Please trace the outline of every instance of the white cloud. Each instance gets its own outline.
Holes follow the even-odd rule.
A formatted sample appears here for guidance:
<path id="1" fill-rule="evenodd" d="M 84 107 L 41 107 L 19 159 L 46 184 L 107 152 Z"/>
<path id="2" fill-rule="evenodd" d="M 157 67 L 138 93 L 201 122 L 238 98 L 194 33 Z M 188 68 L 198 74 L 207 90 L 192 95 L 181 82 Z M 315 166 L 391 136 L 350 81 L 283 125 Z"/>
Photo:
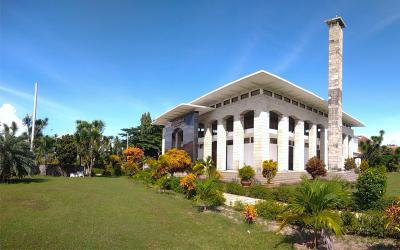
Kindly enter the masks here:
<path id="1" fill-rule="evenodd" d="M 0 108 L 0 130 L 4 129 L 3 128 L 3 124 L 7 124 L 9 126 L 11 125 L 13 121 L 16 122 L 17 125 L 19 129 L 18 130 L 17 134 L 22 134 L 25 130 L 26 132 L 26 128 L 27 127 L 23 126 L 22 120 L 17 116 L 17 111 L 15 107 L 13 105 L 9 104 L 3 104 Z"/>

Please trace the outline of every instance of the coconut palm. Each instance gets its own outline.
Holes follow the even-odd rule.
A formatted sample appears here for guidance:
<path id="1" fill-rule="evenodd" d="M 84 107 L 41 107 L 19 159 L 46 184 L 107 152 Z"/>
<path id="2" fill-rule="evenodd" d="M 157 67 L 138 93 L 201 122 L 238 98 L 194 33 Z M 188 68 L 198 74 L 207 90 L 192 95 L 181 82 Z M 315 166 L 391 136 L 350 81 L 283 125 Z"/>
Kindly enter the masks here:
<path id="1" fill-rule="evenodd" d="M 278 218 L 281 222 L 279 231 L 289 224 L 295 224 L 304 226 L 307 228 L 311 228 L 314 232 L 314 245 L 316 249 L 318 246 L 318 235 L 323 230 L 329 232 L 339 235 L 343 232 L 340 223 L 340 217 L 333 209 L 338 206 L 347 199 L 348 193 L 343 188 L 338 181 L 323 181 L 318 179 L 314 180 L 309 180 L 304 177 L 300 185 L 296 190 L 295 199 Z"/>
<path id="2" fill-rule="evenodd" d="M 10 127 L 4 124 L 4 128 L 2 133 L 0 133 L 0 181 L 9 181 L 12 176 L 16 176 L 20 178 L 31 173 L 31 171 L 34 166 L 34 154 L 30 150 L 29 145 L 25 136 L 16 136 L 17 126 L 15 122 L 13 122 Z"/>

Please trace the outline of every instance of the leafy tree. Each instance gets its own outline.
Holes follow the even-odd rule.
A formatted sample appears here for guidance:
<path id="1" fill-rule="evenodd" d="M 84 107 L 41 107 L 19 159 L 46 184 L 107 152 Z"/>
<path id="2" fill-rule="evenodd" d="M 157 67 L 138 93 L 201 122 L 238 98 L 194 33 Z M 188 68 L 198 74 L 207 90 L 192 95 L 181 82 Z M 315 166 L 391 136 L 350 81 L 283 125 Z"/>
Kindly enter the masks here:
<path id="1" fill-rule="evenodd" d="M 75 142 L 75 137 L 72 135 L 67 134 L 59 138 L 57 138 L 56 145 L 56 157 L 61 165 L 73 164 L 76 162 L 77 156 L 77 146 Z"/>
<path id="2" fill-rule="evenodd" d="M 35 138 L 39 138 L 39 137 L 43 136 L 43 132 L 44 128 L 48 125 L 48 118 L 44 118 L 46 119 L 36 119 L 35 124 Z M 27 128 L 28 130 L 27 134 L 25 131 L 26 136 L 28 137 L 28 141 L 29 143 L 31 142 L 32 128 L 32 118 L 31 116 L 27 114 L 22 120 L 23 126 L 24 124 Z"/>
<path id="3" fill-rule="evenodd" d="M 378 136 L 371 136 L 371 139 L 366 140 L 359 143 L 359 147 L 362 154 L 361 156 L 362 160 L 367 160 L 371 166 L 377 166 L 381 164 L 381 154 L 380 149 L 383 139 L 383 137 L 385 133 L 383 130 L 380 130 Z"/>
<path id="4" fill-rule="evenodd" d="M 38 138 L 36 138 L 36 145 L 35 150 L 37 162 L 41 164 L 47 165 L 48 163 L 49 158 L 53 158 L 54 160 L 56 142 L 56 138 L 46 135 Z"/>
<path id="5" fill-rule="evenodd" d="M 161 154 L 162 129 L 162 126 L 152 124 L 152 120 L 149 112 L 142 114 L 141 120 L 141 124 L 137 127 L 127 128 L 121 130 L 129 135 L 129 145 L 132 146 L 139 147 L 143 149 L 146 156 L 157 157 Z M 127 136 L 124 133 L 120 136 Z"/>
<path id="6" fill-rule="evenodd" d="M 289 224 L 294 224 L 304 226 L 308 228 L 312 228 L 314 232 L 314 247 L 318 249 L 318 240 L 320 232 L 324 230 L 338 235 L 342 234 L 342 231 L 339 214 L 332 210 L 348 199 L 348 194 L 338 182 L 326 182 L 318 179 L 311 181 L 306 178 L 303 178 L 302 182 L 295 192 L 295 198 L 292 203 L 288 205 L 284 212 L 278 217 L 281 222 L 279 231 Z"/>
<path id="7" fill-rule="evenodd" d="M 354 194 L 358 207 L 362 209 L 367 209 L 372 208 L 378 205 L 378 203 L 384 195 L 386 190 L 387 180 L 386 171 L 385 167 L 380 167 L 378 168 L 368 168 L 358 176 L 356 186 L 357 190 Z"/>
<path id="8" fill-rule="evenodd" d="M 103 134 L 104 128 L 105 127 L 104 122 L 100 120 L 96 120 L 92 122 L 78 120 L 76 123 L 76 127 L 75 138 L 78 151 L 78 155 L 81 162 L 84 166 L 85 174 L 90 176 L 93 168 L 96 162 L 106 147 L 107 143 L 105 143 L 107 139 Z"/>
<path id="9" fill-rule="evenodd" d="M 10 127 L 4 124 L 4 128 L 2 133 L 0 133 L 0 182 L 9 181 L 12 176 L 16 176 L 20 178 L 24 176 L 29 175 L 34 167 L 34 154 L 30 151 L 30 147 L 28 143 L 25 135 L 20 136 L 16 136 L 17 126 L 15 122 L 13 122 Z"/>

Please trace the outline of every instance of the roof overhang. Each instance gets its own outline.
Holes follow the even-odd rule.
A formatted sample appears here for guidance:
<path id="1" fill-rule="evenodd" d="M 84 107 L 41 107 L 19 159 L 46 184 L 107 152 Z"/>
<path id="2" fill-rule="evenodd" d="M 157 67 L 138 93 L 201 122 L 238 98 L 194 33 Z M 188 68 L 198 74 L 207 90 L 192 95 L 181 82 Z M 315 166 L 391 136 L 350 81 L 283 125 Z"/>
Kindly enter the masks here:
<path id="1" fill-rule="evenodd" d="M 194 112 L 199 112 L 199 116 L 210 111 L 214 109 L 214 108 L 203 106 L 191 104 L 182 103 L 164 113 L 155 119 L 154 124 L 160 125 L 164 125 L 169 122 L 181 117 L 189 113 Z"/>
<path id="2" fill-rule="evenodd" d="M 317 95 L 289 81 L 264 70 L 261 70 L 251 74 L 229 83 L 210 92 L 196 99 L 189 104 L 182 104 L 156 118 L 156 122 L 158 125 L 162 121 L 170 120 L 169 112 L 173 112 L 171 116 L 177 118 L 176 114 L 185 115 L 184 110 L 193 111 L 194 107 L 200 107 L 204 112 L 210 106 L 227 99 L 258 88 L 268 90 L 290 98 L 303 103 L 326 113 L 328 113 L 328 102 Z M 344 112 L 343 113 L 343 121 L 355 127 L 363 127 L 364 125 L 360 121 Z M 183 105 L 195 105 L 193 106 L 187 106 L 179 107 Z"/>

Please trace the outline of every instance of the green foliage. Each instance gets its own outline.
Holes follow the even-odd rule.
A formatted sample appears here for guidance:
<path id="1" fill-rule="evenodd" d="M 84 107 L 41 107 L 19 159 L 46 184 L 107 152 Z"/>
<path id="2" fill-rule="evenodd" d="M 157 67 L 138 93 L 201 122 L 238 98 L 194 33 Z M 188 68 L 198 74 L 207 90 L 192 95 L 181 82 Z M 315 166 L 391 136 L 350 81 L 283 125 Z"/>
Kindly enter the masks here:
<path id="1" fill-rule="evenodd" d="M 226 193 L 234 194 L 243 196 L 246 195 L 246 189 L 240 184 L 236 182 L 227 182 L 229 183 L 225 183 L 224 188 Z"/>
<path id="2" fill-rule="evenodd" d="M 293 186 L 289 185 L 281 185 L 278 187 L 273 189 L 272 193 L 274 200 L 287 203 L 292 202 L 295 198 L 295 194 Z"/>
<path id="3" fill-rule="evenodd" d="M 232 206 L 234 210 L 239 211 L 243 211 L 245 206 L 240 200 L 236 200 L 233 205 L 234 206 Z"/>
<path id="4" fill-rule="evenodd" d="M 362 160 L 360 165 L 359 167 L 361 172 L 365 172 L 369 167 L 369 164 L 367 160 Z"/>
<path id="5" fill-rule="evenodd" d="M 310 158 L 307 163 L 306 166 L 306 171 L 311 175 L 313 179 L 315 179 L 320 176 L 326 176 L 327 171 L 326 170 L 325 165 L 321 159 L 320 160 L 317 156 L 313 156 L 315 157 Z"/>
<path id="6" fill-rule="evenodd" d="M 377 168 L 369 168 L 359 175 L 357 181 L 356 186 L 357 190 L 354 194 L 356 200 L 357 206 L 361 209 L 367 209 L 376 207 L 379 203 L 384 195 L 386 190 L 387 180 L 386 171 L 385 167 L 381 167 Z"/>
<path id="7" fill-rule="evenodd" d="M 295 197 L 292 203 L 288 205 L 283 214 L 279 218 L 281 222 L 280 230 L 288 224 L 299 224 L 314 229 L 314 236 L 315 248 L 318 248 L 318 234 L 322 229 L 335 234 L 342 234 L 342 228 L 341 228 L 339 215 L 335 212 L 331 210 L 339 205 L 348 195 L 341 185 L 336 182 L 324 182 L 318 179 L 311 181 L 305 178 L 304 177 L 301 183 L 296 190 Z"/>
<path id="8" fill-rule="evenodd" d="M 142 182 L 150 184 L 154 184 L 155 182 L 154 178 L 152 176 L 152 170 L 150 169 L 147 169 L 140 171 L 136 173 L 133 177 L 133 179 L 142 181 Z"/>
<path id="9" fill-rule="evenodd" d="M 209 207 L 214 207 L 222 205 L 225 201 L 225 199 L 221 190 L 221 186 L 218 181 L 217 179 L 209 178 L 210 179 L 202 180 L 197 180 L 196 184 L 194 200 L 196 203 L 202 206 Z"/>
<path id="10" fill-rule="evenodd" d="M 142 148 L 144 151 L 145 156 L 158 157 L 161 153 L 162 130 L 162 126 L 152 124 L 152 120 L 149 112 L 142 114 L 141 120 L 141 124 L 137 127 L 127 128 L 121 129 L 126 133 L 120 134 L 125 137 L 127 132 L 129 136 L 129 145 Z M 126 146 L 126 139 L 125 144 Z"/>
<path id="11" fill-rule="evenodd" d="M 348 171 L 356 168 L 356 164 L 354 158 L 347 158 L 345 161 L 344 166 L 345 170 L 349 170 Z"/>
<path id="12" fill-rule="evenodd" d="M 255 171 L 252 167 L 248 165 L 244 165 L 240 170 L 239 168 L 238 174 L 241 179 L 246 181 L 251 180 L 253 179 L 255 175 Z"/>
<path id="13" fill-rule="evenodd" d="M 277 202 L 270 200 L 266 201 L 258 202 L 255 206 L 257 210 L 257 212 L 259 216 L 269 220 L 275 220 L 277 219 L 279 215 L 283 213 L 285 208 L 285 205 L 277 203 Z"/>
<path id="14" fill-rule="evenodd" d="M 217 169 L 216 165 L 212 159 L 211 156 L 208 156 L 204 162 L 204 167 L 208 178 L 214 178 L 219 179 L 220 177 L 220 175 Z"/>
<path id="15" fill-rule="evenodd" d="M 104 122 L 100 120 L 96 120 L 92 122 L 77 120 L 76 125 L 75 140 L 77 148 L 80 161 L 84 164 L 85 174 L 90 175 L 95 164 L 105 150 L 108 142 L 108 138 L 102 135 L 105 127 Z"/>
<path id="16" fill-rule="evenodd" d="M 133 176 L 139 172 L 140 170 L 139 164 L 135 162 L 129 161 L 127 161 L 122 164 L 122 167 L 125 173 L 130 176 Z"/>
<path id="17" fill-rule="evenodd" d="M 34 154 L 30 151 L 30 147 L 27 141 L 26 136 L 16 136 L 17 126 L 15 122 L 13 122 L 10 128 L 5 124 L 3 124 L 4 128 L 2 133 L 0 133 L 0 182 L 8 181 L 14 176 L 21 178 L 25 176 L 30 174 L 34 168 Z"/>
<path id="18" fill-rule="evenodd" d="M 368 236 L 383 237 L 390 236 L 390 232 L 386 229 L 386 225 L 388 221 L 383 212 L 379 211 L 368 211 L 363 213 L 359 213 L 357 216 L 353 213 L 345 211 L 341 213 L 340 218 L 341 216 L 341 222 L 344 230 L 349 234 L 355 234 L 364 236 Z"/>
<path id="19" fill-rule="evenodd" d="M 247 195 L 254 198 L 263 199 L 271 199 L 272 197 L 272 193 L 271 189 L 269 189 L 259 184 L 255 185 L 253 185 L 247 188 L 248 191 Z"/>
<path id="20" fill-rule="evenodd" d="M 193 174 L 196 174 L 194 175 L 199 176 L 205 174 L 206 170 L 205 172 L 205 162 L 201 160 L 197 160 L 192 169 Z"/>
<path id="21" fill-rule="evenodd" d="M 38 138 L 35 139 L 35 144 L 34 151 L 36 155 L 36 160 L 38 164 L 42 164 L 47 165 L 49 162 L 54 164 L 55 163 L 55 154 L 56 138 L 51 136 L 45 135 L 43 135 Z"/>
<path id="22" fill-rule="evenodd" d="M 74 136 L 72 135 L 67 134 L 62 136 L 56 140 L 56 157 L 61 165 L 73 164 L 76 162 L 77 156 L 77 147 L 76 145 Z"/>
<path id="23" fill-rule="evenodd" d="M 270 160 L 265 160 L 262 165 L 263 171 L 262 169 L 262 174 L 266 179 L 267 177 L 267 183 L 271 183 L 272 179 L 276 176 L 278 168 L 278 164 L 276 161 Z"/>

